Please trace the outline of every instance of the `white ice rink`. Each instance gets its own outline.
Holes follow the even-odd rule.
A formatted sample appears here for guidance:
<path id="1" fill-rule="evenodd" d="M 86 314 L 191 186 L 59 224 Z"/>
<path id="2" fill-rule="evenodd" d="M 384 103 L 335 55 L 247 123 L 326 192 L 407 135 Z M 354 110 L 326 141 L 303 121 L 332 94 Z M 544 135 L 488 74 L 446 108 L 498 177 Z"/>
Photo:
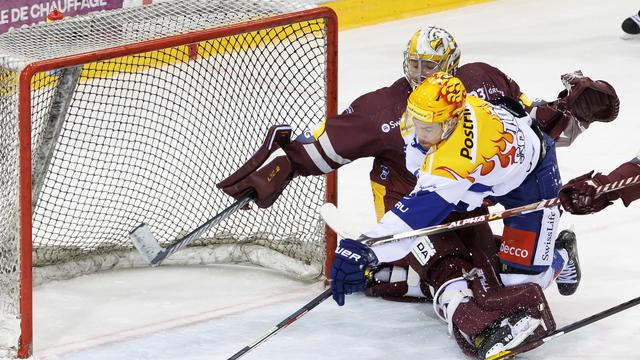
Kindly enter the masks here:
<path id="1" fill-rule="evenodd" d="M 557 150 L 563 179 L 567 180 L 593 169 L 608 171 L 633 157 L 640 148 L 640 39 L 625 41 L 620 39 L 622 20 L 638 11 L 640 3 L 630 0 L 504 0 L 339 33 L 339 95 L 341 111 L 360 94 L 388 85 L 402 75 L 402 53 L 407 40 L 417 28 L 431 24 L 443 27 L 453 33 L 462 49 L 462 62 L 483 61 L 498 67 L 517 81 L 528 96 L 553 99 L 562 88 L 559 75 L 579 69 L 592 78 L 608 80 L 616 89 L 622 102 L 619 118 L 611 124 L 595 124 L 570 147 Z M 107 272 L 61 282 L 52 282 L 35 289 L 34 351 L 38 359 L 92 360 L 105 359 L 225 359 L 250 343 L 323 290 L 320 283 L 300 283 L 273 272 L 246 266 L 223 265 L 206 267 L 170 267 Z M 395 303 L 353 295 L 342 308 L 330 299 L 247 355 L 245 359 L 465 359 L 452 339 L 447 337 L 446 328 L 427 305 Z M 637 233 L 640 204 L 625 208 L 619 203 L 598 214 L 582 217 L 563 215 L 562 228 L 575 224 L 583 273 L 580 288 L 574 296 L 562 298 L 554 287 L 546 290 L 558 327 L 640 295 L 640 238 Z M 522 356 L 526 359 L 640 359 L 640 306 L 585 327 Z M 340 206 L 348 211 L 354 222 L 364 226 L 374 222 L 368 178 L 369 159 L 352 163 L 340 171 L 339 190 Z"/>

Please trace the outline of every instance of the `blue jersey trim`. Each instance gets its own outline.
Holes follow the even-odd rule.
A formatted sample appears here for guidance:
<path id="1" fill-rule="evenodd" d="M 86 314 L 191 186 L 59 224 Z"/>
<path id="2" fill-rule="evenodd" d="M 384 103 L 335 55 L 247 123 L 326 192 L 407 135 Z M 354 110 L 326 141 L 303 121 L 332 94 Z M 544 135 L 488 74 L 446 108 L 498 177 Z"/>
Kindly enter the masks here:
<path id="1" fill-rule="evenodd" d="M 454 205 L 447 201 L 435 192 L 429 191 L 421 191 L 411 196 L 405 197 L 398 202 L 391 211 L 413 229 L 417 229 L 429 226 L 440 224 L 449 214 L 454 209 Z"/>
<path id="2" fill-rule="evenodd" d="M 492 190 L 492 186 L 485 185 L 480 183 L 474 183 L 469 189 L 469 191 L 477 192 L 482 193 L 487 192 Z"/>

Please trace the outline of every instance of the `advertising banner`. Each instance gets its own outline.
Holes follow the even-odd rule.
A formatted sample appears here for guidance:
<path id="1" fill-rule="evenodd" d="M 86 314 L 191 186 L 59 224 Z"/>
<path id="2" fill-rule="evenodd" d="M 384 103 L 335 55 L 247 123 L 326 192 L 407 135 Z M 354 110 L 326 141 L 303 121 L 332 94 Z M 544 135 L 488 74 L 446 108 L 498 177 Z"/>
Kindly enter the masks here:
<path id="1" fill-rule="evenodd" d="M 115 9 L 123 7 L 123 0 L 21 0 L 0 0 L 0 34 L 12 29 L 45 21 L 47 15 L 52 9 L 56 8 L 62 11 L 66 17 L 70 17 L 87 14 L 94 11 Z"/>

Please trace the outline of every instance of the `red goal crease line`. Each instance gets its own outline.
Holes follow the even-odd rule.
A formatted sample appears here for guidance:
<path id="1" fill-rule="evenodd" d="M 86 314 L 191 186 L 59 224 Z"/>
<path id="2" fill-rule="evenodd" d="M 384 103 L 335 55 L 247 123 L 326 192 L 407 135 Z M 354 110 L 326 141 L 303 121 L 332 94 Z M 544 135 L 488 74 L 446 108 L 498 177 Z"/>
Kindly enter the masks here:
<path id="1" fill-rule="evenodd" d="M 285 294 L 277 295 L 267 298 L 261 298 L 252 302 L 242 304 L 227 306 L 198 314 L 190 315 L 149 324 L 135 328 L 126 329 L 92 338 L 76 343 L 68 343 L 54 346 L 44 349 L 38 351 L 38 358 L 42 359 L 53 358 L 89 350 L 97 347 L 106 346 L 142 338 L 157 333 L 177 330 L 183 328 L 255 310 L 285 303 L 305 298 L 316 294 L 318 290 L 324 288 L 324 284 L 318 283 L 314 286 L 310 286 L 302 289 L 291 291 Z"/>

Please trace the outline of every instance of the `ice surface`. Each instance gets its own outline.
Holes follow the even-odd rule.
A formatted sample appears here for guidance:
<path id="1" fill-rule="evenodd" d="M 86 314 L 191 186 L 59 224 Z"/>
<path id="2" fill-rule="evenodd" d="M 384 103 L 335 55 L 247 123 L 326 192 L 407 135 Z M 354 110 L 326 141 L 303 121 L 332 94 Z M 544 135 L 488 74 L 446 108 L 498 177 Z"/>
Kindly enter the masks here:
<path id="1" fill-rule="evenodd" d="M 557 150 L 563 179 L 567 180 L 593 169 L 610 171 L 620 163 L 632 158 L 640 147 L 638 114 L 640 110 L 640 41 L 621 41 L 620 22 L 639 9 L 637 2 L 629 0 L 606 2 L 599 0 L 503 0 L 445 12 L 341 32 L 339 53 L 340 109 L 344 109 L 357 95 L 390 84 L 402 75 L 402 53 L 407 40 L 418 27 L 434 24 L 450 30 L 462 48 L 462 62 L 483 61 L 498 67 L 515 79 L 529 96 L 551 99 L 563 88 L 558 76 L 578 69 L 595 79 L 605 79 L 615 86 L 621 101 L 620 115 L 613 124 L 595 124 L 568 149 Z M 238 266 L 183 267 L 165 266 L 159 268 L 108 272 L 40 286 L 35 292 L 35 354 L 42 359 L 225 359 L 254 340 L 322 291 L 320 283 L 299 283 L 271 271 Z M 337 307 L 330 299 L 250 353 L 245 359 L 466 359 L 446 333 L 446 326 L 436 319 L 428 305 L 392 303 L 357 295 L 348 297 L 345 307 Z M 564 215 L 561 228 L 575 224 L 583 270 L 581 287 L 573 297 L 561 297 L 553 287 L 546 291 L 559 327 L 640 295 L 640 268 L 636 265 L 640 250 L 637 232 L 640 204 L 625 208 L 620 202 L 598 214 L 583 217 Z M 640 352 L 635 343 L 640 337 L 640 308 L 633 308 L 555 340 L 522 357 L 526 359 L 639 359 Z M 367 175 L 371 160 L 354 161 L 339 172 L 340 204 L 359 225 L 365 226 L 375 221 Z"/>

